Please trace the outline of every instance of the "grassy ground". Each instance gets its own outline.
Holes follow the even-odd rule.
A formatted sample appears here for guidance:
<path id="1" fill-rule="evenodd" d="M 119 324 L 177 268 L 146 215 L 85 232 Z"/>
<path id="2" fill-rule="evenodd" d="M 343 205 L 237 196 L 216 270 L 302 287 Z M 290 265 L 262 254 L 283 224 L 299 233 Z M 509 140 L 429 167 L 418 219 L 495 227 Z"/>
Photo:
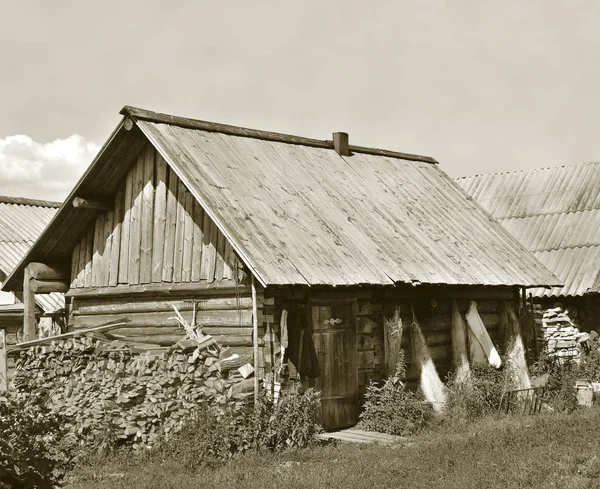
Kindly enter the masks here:
<path id="1" fill-rule="evenodd" d="M 277 454 L 249 454 L 237 458 L 225 466 L 215 470 L 199 468 L 195 471 L 174 461 L 148 461 L 132 455 L 122 455 L 77 468 L 68 489 L 121 488 L 228 488 L 351 488 L 405 487 L 417 489 L 454 488 L 600 488 L 600 409 L 580 410 L 570 415 L 544 415 L 522 418 L 486 419 L 471 425 L 440 428 L 435 431 L 415 438 L 402 445 L 392 447 L 347 444 L 320 446 L 300 451 Z"/>

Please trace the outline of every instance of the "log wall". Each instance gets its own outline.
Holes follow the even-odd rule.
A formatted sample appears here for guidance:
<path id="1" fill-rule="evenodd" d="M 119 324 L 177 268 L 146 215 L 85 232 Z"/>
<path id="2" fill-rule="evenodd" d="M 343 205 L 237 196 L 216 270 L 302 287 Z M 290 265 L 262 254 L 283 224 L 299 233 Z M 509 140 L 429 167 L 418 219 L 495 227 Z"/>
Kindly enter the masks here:
<path id="1" fill-rule="evenodd" d="M 410 326 L 412 322 L 412 305 L 439 373 L 443 380 L 451 370 L 452 356 L 451 342 L 452 298 L 456 298 L 459 310 L 463 315 L 467 312 L 470 300 L 475 300 L 481 317 L 493 340 L 499 342 L 500 311 L 504 301 L 518 311 L 518 294 L 516 288 L 506 287 L 487 288 L 481 287 L 422 287 L 405 289 L 361 288 L 339 291 L 314 289 L 309 292 L 296 290 L 267 290 L 265 302 L 272 305 L 264 305 L 271 323 L 265 325 L 265 359 L 266 375 L 269 376 L 269 367 L 276 364 L 276 356 L 279 346 L 279 322 L 282 308 L 291 304 L 306 304 L 309 299 L 354 299 L 357 303 L 356 331 L 357 335 L 357 361 L 359 393 L 364 394 L 366 387 L 371 380 L 379 382 L 394 370 L 397 358 L 398 341 L 390 335 L 389 321 L 393 321 L 396 308 L 403 327 L 400 346 L 404 351 L 407 368 L 406 380 L 411 387 L 416 387 L 418 372 L 413 360 L 410 342 Z M 269 343 L 275 346 L 269 348 Z"/>
<path id="2" fill-rule="evenodd" d="M 236 261 L 231 245 L 189 191 L 149 142 L 140 153 L 116 192 L 110 211 L 99 211 L 94 222 L 73 250 L 71 262 L 71 288 L 113 287 L 120 285 L 133 285 L 155 283 L 210 283 L 233 279 L 232 269 Z"/>

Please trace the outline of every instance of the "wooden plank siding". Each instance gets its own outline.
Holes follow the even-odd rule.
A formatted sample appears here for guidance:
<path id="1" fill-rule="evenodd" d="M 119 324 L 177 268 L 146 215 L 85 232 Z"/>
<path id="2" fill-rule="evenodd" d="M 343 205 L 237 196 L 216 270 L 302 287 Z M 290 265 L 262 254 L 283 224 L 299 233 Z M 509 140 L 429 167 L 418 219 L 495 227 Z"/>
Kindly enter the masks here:
<path id="1" fill-rule="evenodd" d="M 72 252 L 71 288 L 109 287 L 155 283 L 205 282 L 209 284 L 222 281 L 233 281 L 234 254 L 230 245 L 214 223 L 195 200 L 190 192 L 151 145 L 147 144 L 134 163 L 114 195 L 114 206 L 112 210 L 98 213 L 94 221 Z"/>

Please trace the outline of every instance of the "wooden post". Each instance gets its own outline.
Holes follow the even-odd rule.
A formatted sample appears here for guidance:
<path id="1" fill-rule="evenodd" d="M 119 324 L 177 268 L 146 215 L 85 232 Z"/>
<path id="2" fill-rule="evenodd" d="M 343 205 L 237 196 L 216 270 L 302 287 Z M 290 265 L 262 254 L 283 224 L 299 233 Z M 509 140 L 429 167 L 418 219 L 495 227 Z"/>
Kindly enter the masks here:
<path id="1" fill-rule="evenodd" d="M 35 329 L 36 331 L 36 325 L 35 310 L 36 306 L 35 301 L 35 293 L 31 287 L 31 278 L 29 269 L 26 267 L 24 272 L 23 295 L 24 312 L 23 313 L 23 341 L 29 341 L 36 338 Z"/>
<path id="2" fill-rule="evenodd" d="M 253 314 L 253 341 L 254 363 L 254 404 L 256 409 L 258 405 L 259 385 L 258 371 L 259 369 L 259 355 L 258 332 L 258 323 L 257 302 L 256 287 L 255 289 L 254 275 L 251 273 L 252 306 Z"/>
<path id="3" fill-rule="evenodd" d="M 0 328 L 0 392 L 6 392 L 8 389 L 7 366 L 6 353 L 5 330 Z"/>

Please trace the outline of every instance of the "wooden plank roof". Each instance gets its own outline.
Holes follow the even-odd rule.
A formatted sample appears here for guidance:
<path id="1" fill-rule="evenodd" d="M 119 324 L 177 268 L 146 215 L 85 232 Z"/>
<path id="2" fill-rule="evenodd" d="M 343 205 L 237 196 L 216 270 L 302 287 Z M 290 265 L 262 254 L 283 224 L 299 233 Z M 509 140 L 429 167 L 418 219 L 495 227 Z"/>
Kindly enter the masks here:
<path id="1" fill-rule="evenodd" d="M 561 284 L 536 259 L 464 194 L 430 157 L 350 145 L 351 156 L 343 157 L 334 151 L 332 142 L 246 129 L 149 112 L 125 106 L 122 113 L 125 117 L 30 253 L 29 260 L 68 261 L 68 253 L 80 235 L 82 213 L 70 205 L 73 196 L 98 197 L 113 192 L 120 177 L 128 169 L 127 158 L 146 137 L 155 146 L 230 241 L 240 257 L 263 285 L 389 285 L 401 283 L 540 286 Z M 18 286 L 18 276 L 25 260 L 9 279 L 9 287 Z"/>

